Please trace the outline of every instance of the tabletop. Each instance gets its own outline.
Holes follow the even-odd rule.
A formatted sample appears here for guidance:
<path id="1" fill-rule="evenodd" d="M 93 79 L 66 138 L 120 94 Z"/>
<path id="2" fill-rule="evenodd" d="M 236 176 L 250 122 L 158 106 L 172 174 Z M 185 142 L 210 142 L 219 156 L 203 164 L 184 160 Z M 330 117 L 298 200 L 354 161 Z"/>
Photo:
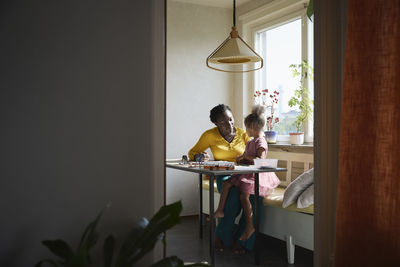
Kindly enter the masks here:
<path id="1" fill-rule="evenodd" d="M 252 173 L 275 172 L 283 172 L 288 170 L 285 168 L 257 168 L 253 165 L 249 165 L 245 166 L 243 165 L 235 166 L 235 169 L 229 170 L 213 170 L 207 169 L 200 167 L 188 167 L 190 166 L 186 164 L 174 163 L 166 163 L 166 167 L 171 168 L 177 169 L 190 172 L 211 175 L 222 175 L 245 174 Z"/>

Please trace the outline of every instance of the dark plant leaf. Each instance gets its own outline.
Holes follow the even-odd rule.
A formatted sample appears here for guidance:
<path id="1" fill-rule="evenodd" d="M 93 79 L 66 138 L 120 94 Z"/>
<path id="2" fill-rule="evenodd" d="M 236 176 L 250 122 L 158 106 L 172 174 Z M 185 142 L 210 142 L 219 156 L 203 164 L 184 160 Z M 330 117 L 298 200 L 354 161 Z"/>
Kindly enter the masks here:
<path id="1" fill-rule="evenodd" d="M 136 223 L 135 227 L 131 230 L 129 234 L 124 240 L 121 247 L 120 252 L 116 261 L 116 266 L 128 266 L 129 258 L 140 252 L 138 252 L 136 247 L 135 246 L 139 236 L 140 236 L 149 223 L 149 222 L 146 218 L 142 218 L 139 222 Z"/>
<path id="2" fill-rule="evenodd" d="M 308 5 L 307 8 L 307 16 L 310 20 L 311 21 L 312 21 L 312 17 L 314 13 L 313 4 L 313 0 L 310 0 Z"/>
<path id="3" fill-rule="evenodd" d="M 72 258 L 74 253 L 73 252 L 71 248 L 65 241 L 58 239 L 56 240 L 46 240 L 42 241 L 42 244 L 45 246 L 53 253 L 57 256 L 64 260 L 66 262 L 67 262 Z"/>
<path id="4" fill-rule="evenodd" d="M 151 267 L 183 267 L 184 265 L 183 261 L 179 258 L 176 256 L 172 256 L 163 259 L 157 262 L 150 266 Z"/>
<path id="5" fill-rule="evenodd" d="M 43 263 L 48 263 L 55 267 L 58 267 L 57 263 L 53 260 L 49 259 L 45 259 L 47 260 L 43 260 L 37 263 L 37 265 L 36 263 L 34 267 L 41 267 Z"/>
<path id="6" fill-rule="evenodd" d="M 151 267 L 197 267 L 195 266 L 204 267 L 209 267 L 212 266 L 206 263 L 191 263 L 185 264 L 181 259 L 176 256 L 170 256 L 159 261 L 150 266 Z"/>
<path id="7" fill-rule="evenodd" d="M 106 238 L 103 249 L 104 251 L 104 267 L 111 267 L 112 261 L 115 245 L 115 240 L 113 236 L 111 235 Z"/>
<path id="8" fill-rule="evenodd" d="M 85 253 L 81 253 L 83 254 L 76 254 L 75 256 L 69 264 L 65 265 L 65 267 L 90 267 L 91 265 L 90 266 L 88 255 Z"/>
<path id="9" fill-rule="evenodd" d="M 104 210 L 104 208 L 97 216 L 95 220 L 90 223 L 89 224 L 85 229 L 85 230 L 81 238 L 77 253 L 75 260 L 77 262 L 84 262 L 83 266 L 86 266 L 86 264 L 90 264 L 90 256 L 89 252 L 92 247 L 97 243 L 98 237 L 98 233 L 96 232 L 96 228 L 99 221 L 103 214 Z"/>
<path id="10" fill-rule="evenodd" d="M 165 246 L 165 239 L 164 232 L 180 222 L 180 213 L 182 210 L 182 205 L 180 201 L 170 205 L 164 206 L 154 215 L 150 222 L 144 218 L 133 228 L 128 236 L 124 241 L 121 247 L 120 252 L 115 262 L 115 267 L 130 267 L 147 253 L 153 249 L 155 245 L 159 240 L 163 240 Z M 70 267 L 89 267 L 90 263 L 89 250 L 96 244 L 98 237 L 96 230 L 97 225 L 104 211 L 101 211 L 93 222 L 87 226 L 81 238 L 78 250 L 75 254 L 66 242 L 61 240 L 49 241 L 43 241 L 43 244 L 51 250 L 56 255 L 63 259 L 66 262 L 60 262 L 63 266 Z M 105 267 L 111 267 L 113 261 L 115 246 L 115 239 L 110 234 L 105 241 L 104 246 L 104 259 Z M 153 265 L 154 267 L 171 266 L 181 267 L 186 265 L 176 256 L 164 259 Z M 58 267 L 58 263 L 50 259 L 46 259 L 37 263 L 34 267 L 40 267 L 45 263 Z M 202 263 L 195 263 L 187 266 L 210 266 Z"/>
<path id="11" fill-rule="evenodd" d="M 90 223 L 89 224 L 86 228 L 81 238 L 79 246 L 82 246 L 86 244 L 89 247 L 94 245 L 97 240 L 97 235 L 95 231 L 98 223 L 104 211 L 103 209 L 97 216 L 95 220 Z"/>
<path id="12" fill-rule="evenodd" d="M 137 244 L 138 244 L 140 251 L 136 256 L 132 257 L 129 263 L 131 265 L 137 261 L 147 253 L 152 250 L 159 239 L 161 234 L 172 227 L 180 222 L 180 214 L 182 210 L 182 205 L 180 201 L 161 207 L 159 211 L 154 215 L 149 224 L 141 235 Z"/>
<path id="13" fill-rule="evenodd" d="M 124 251 L 123 256 L 117 261 L 121 264 L 117 264 L 117 266 L 131 266 L 141 258 L 147 253 L 153 249 L 158 240 L 160 240 L 161 234 L 172 227 L 180 222 L 180 218 L 179 215 L 182 209 L 182 205 L 180 201 L 169 205 L 161 207 L 159 211 L 153 216 L 148 225 L 134 240 L 130 240 L 129 250 Z"/>
<path id="14" fill-rule="evenodd" d="M 66 267 L 89 267 L 90 265 L 90 260 L 89 249 L 84 245 L 80 247 L 79 248 L 78 250 L 71 261 Z"/>
<path id="15" fill-rule="evenodd" d="M 166 243 L 166 237 L 164 234 L 162 238 L 162 243 L 165 248 L 167 244 Z"/>
<path id="16" fill-rule="evenodd" d="M 212 266 L 206 263 L 191 263 L 189 264 L 184 264 L 185 267 L 201 267 L 201 266 L 205 267 L 209 267 Z"/>

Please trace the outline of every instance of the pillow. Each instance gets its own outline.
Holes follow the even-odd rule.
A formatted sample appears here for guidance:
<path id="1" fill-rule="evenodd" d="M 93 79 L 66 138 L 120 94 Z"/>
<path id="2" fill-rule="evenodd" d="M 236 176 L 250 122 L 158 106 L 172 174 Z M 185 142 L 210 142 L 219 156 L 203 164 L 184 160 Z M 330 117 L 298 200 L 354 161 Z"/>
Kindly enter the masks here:
<path id="1" fill-rule="evenodd" d="M 313 204 L 314 204 L 314 184 L 313 184 L 307 188 L 298 198 L 297 203 L 297 208 L 306 208 Z"/>
<path id="2" fill-rule="evenodd" d="M 288 185 L 284 193 L 282 207 L 285 208 L 289 206 L 297 201 L 297 199 L 303 191 L 313 183 L 314 177 L 313 172 L 314 174 L 314 169 L 312 168 L 299 176 Z"/>

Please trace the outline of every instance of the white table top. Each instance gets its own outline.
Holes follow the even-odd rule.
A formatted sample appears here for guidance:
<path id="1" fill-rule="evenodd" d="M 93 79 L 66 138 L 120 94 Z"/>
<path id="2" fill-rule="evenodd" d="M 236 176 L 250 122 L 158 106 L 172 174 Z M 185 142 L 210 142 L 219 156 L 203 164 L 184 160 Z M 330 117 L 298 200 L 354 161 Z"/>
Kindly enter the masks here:
<path id="1" fill-rule="evenodd" d="M 253 173 L 274 172 L 280 172 L 287 171 L 287 169 L 285 168 L 257 168 L 253 165 L 244 166 L 244 165 L 235 166 L 235 170 L 215 170 L 205 169 L 201 167 L 189 167 L 188 165 L 184 165 L 179 163 L 166 163 L 166 167 L 196 173 L 198 173 L 210 175 L 223 175 L 244 174 Z"/>

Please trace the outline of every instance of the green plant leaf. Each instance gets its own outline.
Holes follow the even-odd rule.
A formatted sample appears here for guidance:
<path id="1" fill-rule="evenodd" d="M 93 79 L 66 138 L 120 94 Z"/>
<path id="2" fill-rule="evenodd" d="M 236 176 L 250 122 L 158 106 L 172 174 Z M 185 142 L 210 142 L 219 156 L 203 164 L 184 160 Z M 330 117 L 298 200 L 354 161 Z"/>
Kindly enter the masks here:
<path id="1" fill-rule="evenodd" d="M 312 67 L 308 64 L 307 60 L 303 60 L 300 64 L 292 64 L 288 67 L 292 70 L 293 77 L 300 76 L 300 79 L 298 88 L 294 90 L 294 95 L 289 99 L 288 104 L 291 107 L 298 107 L 299 111 L 300 111 L 294 120 L 293 125 L 296 129 L 297 132 L 301 132 L 303 124 L 307 119 L 312 117 L 312 106 L 311 108 L 312 101 L 309 97 L 310 93 L 307 87 L 303 86 L 305 80 L 310 79 L 312 80 L 314 71 Z"/>
<path id="2" fill-rule="evenodd" d="M 58 265 L 54 260 L 48 259 L 44 259 L 46 260 L 43 260 L 37 263 L 37 265 L 36 263 L 34 267 L 41 267 L 43 263 L 48 263 L 55 267 L 58 267 Z"/>
<path id="3" fill-rule="evenodd" d="M 163 259 L 157 262 L 150 266 L 151 267 L 183 267 L 184 265 L 183 261 L 179 258 L 176 256 L 172 256 Z"/>
<path id="4" fill-rule="evenodd" d="M 98 223 L 103 215 L 104 210 L 100 211 L 95 220 L 88 224 L 88 225 L 85 229 L 80 241 L 74 261 L 77 262 L 83 262 L 82 266 L 85 266 L 90 264 L 90 256 L 89 252 L 91 248 L 93 248 L 96 243 L 97 243 L 98 237 L 98 233 L 96 232 L 96 228 Z"/>
<path id="5" fill-rule="evenodd" d="M 131 266 L 141 258 L 147 253 L 153 249 L 155 245 L 162 237 L 163 232 L 164 232 L 180 222 L 180 217 L 179 215 L 182 210 L 181 200 L 172 204 L 161 207 L 159 211 L 154 215 L 147 226 L 140 234 L 137 238 L 129 247 L 128 253 L 129 257 L 125 263 L 127 265 L 116 265 L 119 266 Z"/>
<path id="6" fill-rule="evenodd" d="M 209 266 L 207 267 L 211 266 L 211 265 L 204 263 L 192 263 L 188 264 L 184 264 L 185 267 L 196 267 L 205 266 Z"/>
<path id="7" fill-rule="evenodd" d="M 308 5 L 307 8 L 307 17 L 308 17 L 310 21 L 312 21 L 312 17 L 314 13 L 313 4 L 313 0 L 310 0 Z"/>
<path id="8" fill-rule="evenodd" d="M 113 236 L 111 235 L 106 238 L 103 248 L 104 254 L 104 267 L 111 267 L 112 260 L 115 246 L 115 240 Z"/>
<path id="9" fill-rule="evenodd" d="M 166 236 L 164 235 L 162 239 L 162 243 L 165 248 L 167 244 L 166 243 Z"/>
<path id="10" fill-rule="evenodd" d="M 81 238 L 79 246 L 81 247 L 82 246 L 87 245 L 88 247 L 92 246 L 96 243 L 97 239 L 97 235 L 95 231 L 95 230 L 100 219 L 101 218 L 104 211 L 103 209 L 97 216 L 95 220 L 90 223 L 89 224 L 86 228 Z"/>
<path id="11" fill-rule="evenodd" d="M 147 253 L 152 250 L 157 242 L 162 239 L 165 241 L 164 232 L 180 222 L 180 214 L 182 210 L 182 205 L 180 201 L 169 205 L 161 207 L 159 211 L 154 215 L 150 222 L 144 218 L 138 222 L 124 241 L 121 247 L 120 252 L 115 262 L 115 267 L 130 267 Z M 56 255 L 65 261 L 59 263 L 50 259 L 43 260 L 37 263 L 34 267 L 40 267 L 46 263 L 56 267 L 60 264 L 67 267 L 91 267 L 89 253 L 90 249 L 97 243 L 98 237 L 96 230 L 99 221 L 104 211 L 101 211 L 96 218 L 85 228 L 79 244 L 78 249 L 75 254 L 65 241 L 59 240 L 50 241 L 47 240 L 42 243 L 51 250 Z M 113 261 L 115 246 L 115 238 L 111 235 L 106 238 L 103 248 L 104 254 L 104 267 L 111 267 Z M 176 257 L 170 257 L 159 262 L 157 266 L 184 266 L 183 261 Z M 195 263 L 187 266 L 210 266 L 203 263 Z M 162 264 L 170 264 L 168 265 L 160 265 Z"/>
<path id="12" fill-rule="evenodd" d="M 122 267 L 127 266 L 130 259 L 132 257 L 138 254 L 137 247 L 135 247 L 137 242 L 139 239 L 139 237 L 142 233 L 149 223 L 149 222 L 146 218 L 142 218 L 134 227 L 130 232 L 123 242 L 119 253 L 116 260 L 116 266 Z"/>
<path id="13" fill-rule="evenodd" d="M 163 259 L 157 262 L 150 266 L 151 267 L 210 267 L 211 265 L 204 263 L 191 263 L 185 264 L 181 259 L 176 256 L 172 256 Z"/>
<path id="14" fill-rule="evenodd" d="M 95 220 L 88 225 L 85 229 L 80 241 L 79 246 L 75 254 L 67 243 L 62 240 L 56 240 L 52 241 L 48 240 L 43 241 L 42 243 L 51 250 L 54 254 L 58 256 L 64 260 L 64 262 L 61 262 L 62 265 L 68 267 L 90 267 L 90 259 L 89 252 L 92 247 L 97 243 L 98 235 L 95 231 L 97 225 L 102 215 L 104 210 L 102 210 L 98 215 Z M 58 265 L 52 260 L 45 260 L 38 263 L 40 265 L 45 262 L 53 264 L 54 266 Z"/>
<path id="15" fill-rule="evenodd" d="M 71 248 L 65 241 L 58 239 L 56 240 L 46 240 L 42 241 L 42 244 L 45 246 L 53 253 L 57 256 L 64 260 L 66 262 L 70 261 L 74 254 Z"/>

